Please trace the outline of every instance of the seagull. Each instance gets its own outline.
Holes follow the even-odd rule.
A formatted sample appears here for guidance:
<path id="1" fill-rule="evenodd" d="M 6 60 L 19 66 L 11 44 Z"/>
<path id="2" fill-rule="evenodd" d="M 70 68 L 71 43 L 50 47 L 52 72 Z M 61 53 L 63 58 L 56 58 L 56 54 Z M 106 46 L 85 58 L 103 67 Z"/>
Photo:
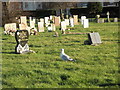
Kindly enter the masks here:
<path id="1" fill-rule="evenodd" d="M 69 57 L 71 56 L 69 56 L 64 53 L 64 49 L 61 49 L 61 53 L 60 56 L 62 60 L 67 61 L 77 61 L 71 58 Z"/>

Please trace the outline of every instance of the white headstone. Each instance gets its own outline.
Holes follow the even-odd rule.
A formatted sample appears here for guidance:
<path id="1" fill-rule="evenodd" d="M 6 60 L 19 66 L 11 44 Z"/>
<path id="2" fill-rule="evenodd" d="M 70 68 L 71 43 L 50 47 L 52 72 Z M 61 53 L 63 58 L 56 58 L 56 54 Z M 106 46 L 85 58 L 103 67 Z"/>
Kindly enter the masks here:
<path id="1" fill-rule="evenodd" d="M 72 18 L 69 19 L 70 23 L 70 26 L 73 27 L 74 27 L 74 19 Z"/>
<path id="2" fill-rule="evenodd" d="M 81 22 L 82 26 L 85 18 L 86 20 L 86 16 L 81 16 Z"/>
<path id="3" fill-rule="evenodd" d="M 88 28 L 89 26 L 89 20 L 88 19 L 84 19 L 83 22 L 83 26 L 84 28 Z"/>
<path id="4" fill-rule="evenodd" d="M 30 28 L 34 28 L 35 26 L 35 22 L 34 21 L 30 21 Z"/>
<path id="5" fill-rule="evenodd" d="M 61 23 L 61 30 L 64 31 L 65 31 L 67 27 L 66 28 L 66 23 L 67 22 L 63 21 Z"/>
<path id="6" fill-rule="evenodd" d="M 27 17 L 25 16 L 21 16 L 20 18 L 20 22 L 25 24 L 27 27 Z"/>
<path id="7" fill-rule="evenodd" d="M 66 25 L 69 26 L 69 19 L 65 19 Z"/>
<path id="8" fill-rule="evenodd" d="M 38 22 L 38 32 L 44 32 L 44 22 Z"/>

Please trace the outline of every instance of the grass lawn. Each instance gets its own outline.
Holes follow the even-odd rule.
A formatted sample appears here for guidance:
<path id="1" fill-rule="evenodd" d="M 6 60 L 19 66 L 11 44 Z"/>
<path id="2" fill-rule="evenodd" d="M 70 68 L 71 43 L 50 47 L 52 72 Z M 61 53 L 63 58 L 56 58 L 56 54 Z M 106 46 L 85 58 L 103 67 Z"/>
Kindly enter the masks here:
<path id="1" fill-rule="evenodd" d="M 120 82 L 118 82 L 118 45 L 120 42 L 120 40 L 118 40 L 118 23 L 106 23 L 102 24 L 98 23 L 92 23 L 91 21 L 89 28 L 84 28 L 80 25 L 75 26 L 75 30 L 71 30 L 71 32 L 83 32 L 83 33 L 92 31 L 97 32 L 99 32 L 100 36 L 101 36 L 102 44 L 101 44 L 97 46 L 88 45 L 84 45 L 84 41 L 88 39 L 87 35 L 86 34 L 80 35 L 62 35 L 60 30 L 56 29 L 59 33 L 59 37 L 53 37 L 54 33 L 55 32 L 47 32 L 47 31 L 40 33 L 38 33 L 38 35 L 29 37 L 28 45 L 30 46 L 30 49 L 35 51 L 37 53 L 23 54 L 15 54 L 15 47 L 17 43 L 16 44 L 15 38 L 14 36 L 6 35 L 3 34 L 3 28 L 0 28 L 1 29 L 2 37 L 2 87 L 5 88 L 109 88 L 119 88 Z M 61 47 L 65 49 L 65 53 L 71 56 L 74 60 L 75 58 L 76 62 L 67 62 L 60 59 L 60 51 Z"/>

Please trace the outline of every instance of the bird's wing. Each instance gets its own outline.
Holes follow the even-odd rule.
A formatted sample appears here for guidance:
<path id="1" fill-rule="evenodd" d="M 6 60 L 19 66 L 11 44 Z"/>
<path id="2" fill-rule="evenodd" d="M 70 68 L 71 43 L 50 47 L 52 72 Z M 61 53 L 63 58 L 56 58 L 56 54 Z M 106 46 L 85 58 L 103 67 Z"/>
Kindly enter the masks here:
<path id="1" fill-rule="evenodd" d="M 64 60 L 69 60 L 69 56 L 65 54 L 64 54 L 60 57 Z"/>

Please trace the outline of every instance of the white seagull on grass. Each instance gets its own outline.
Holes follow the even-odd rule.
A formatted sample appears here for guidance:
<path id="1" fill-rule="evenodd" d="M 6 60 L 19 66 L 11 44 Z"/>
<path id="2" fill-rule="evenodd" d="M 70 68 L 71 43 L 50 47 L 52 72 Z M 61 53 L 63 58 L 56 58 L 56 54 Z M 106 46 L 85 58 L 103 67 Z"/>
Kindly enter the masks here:
<path id="1" fill-rule="evenodd" d="M 67 61 L 76 61 L 73 59 L 69 57 L 71 56 L 69 56 L 64 53 L 64 49 L 61 49 L 61 53 L 60 56 L 62 60 Z"/>

